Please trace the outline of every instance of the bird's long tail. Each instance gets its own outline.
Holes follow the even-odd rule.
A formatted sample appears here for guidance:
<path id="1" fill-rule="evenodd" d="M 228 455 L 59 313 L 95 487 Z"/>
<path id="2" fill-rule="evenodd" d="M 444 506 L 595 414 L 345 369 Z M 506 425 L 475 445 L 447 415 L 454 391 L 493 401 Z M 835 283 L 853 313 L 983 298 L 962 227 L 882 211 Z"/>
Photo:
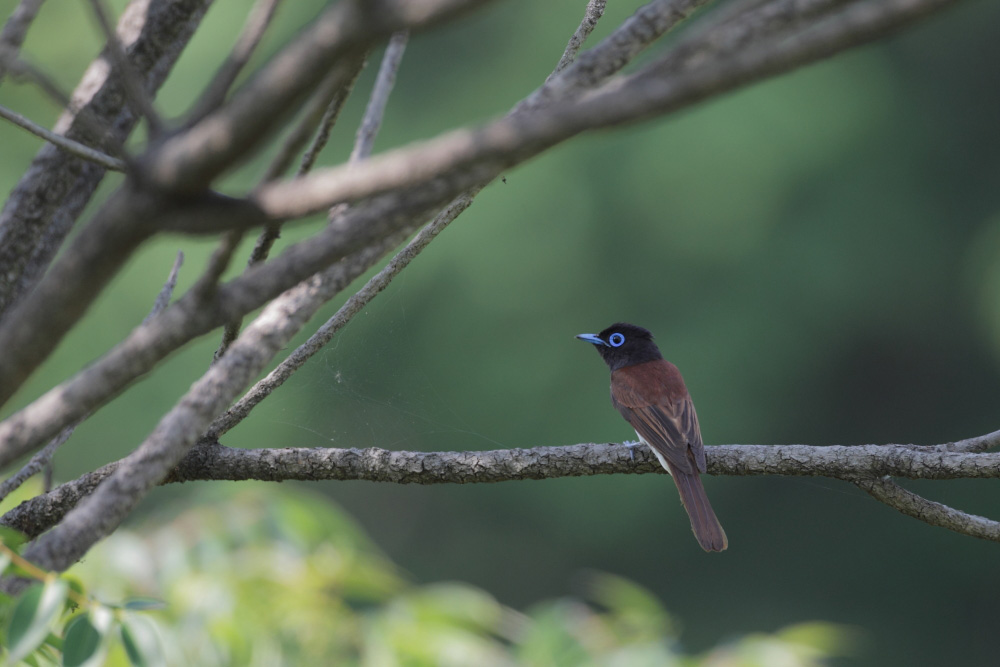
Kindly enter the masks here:
<path id="1" fill-rule="evenodd" d="M 682 472 L 671 465 L 669 471 L 678 489 L 681 500 L 690 518 L 692 529 L 698 542 L 705 551 L 712 552 L 724 551 L 728 545 L 727 537 L 712 508 L 703 486 L 699 475 Z"/>

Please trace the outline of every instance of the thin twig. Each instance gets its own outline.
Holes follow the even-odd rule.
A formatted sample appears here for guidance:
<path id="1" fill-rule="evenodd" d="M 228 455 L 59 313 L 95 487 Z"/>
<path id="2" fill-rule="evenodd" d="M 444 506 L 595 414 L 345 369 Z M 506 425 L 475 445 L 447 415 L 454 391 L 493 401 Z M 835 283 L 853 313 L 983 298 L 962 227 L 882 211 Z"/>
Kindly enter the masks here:
<path id="1" fill-rule="evenodd" d="M 188 124 L 192 124 L 200 120 L 220 106 L 239 74 L 247 64 L 273 18 L 280 0 L 257 0 L 250 12 L 235 45 L 225 61 L 220 67 L 210 84 L 206 88 L 200 100 L 195 106 Z"/>
<path id="2" fill-rule="evenodd" d="M 556 67 L 546 80 L 551 79 L 562 71 L 574 61 L 584 42 L 593 30 L 605 11 L 607 0 L 589 0 L 585 13 L 584 19 L 571 37 Z"/>
<path id="3" fill-rule="evenodd" d="M 395 82 L 396 75 L 402 59 L 409 36 L 408 31 L 401 31 L 393 34 L 385 51 L 373 89 L 361 123 L 357 132 L 356 140 L 348 162 L 357 162 L 367 158 L 372 152 L 375 139 L 380 129 L 386 105 Z"/>
<path id="4" fill-rule="evenodd" d="M 180 269 L 184 261 L 184 253 L 179 250 L 177 254 L 173 265 L 166 281 L 158 294 L 153 306 L 142 323 L 148 322 L 152 318 L 164 310 L 169 304 L 176 286 Z"/>
<path id="5" fill-rule="evenodd" d="M 57 450 L 67 441 L 78 426 L 90 416 L 89 413 L 67 428 L 66 428 L 46 445 L 43 449 L 36 453 L 22 469 L 0 484 L 0 502 L 21 485 L 29 478 L 44 468 L 46 473 L 45 494 L 51 490 L 51 461 Z M 177 282 L 179 271 L 184 259 L 184 252 L 178 251 L 176 258 L 165 283 L 158 294 L 150 311 L 142 322 L 145 322 L 163 310 L 169 303 Z"/>
<path id="6" fill-rule="evenodd" d="M 6 74 L 5 61 L 15 59 L 26 37 L 27 33 L 41 6 L 43 0 L 22 0 L 9 17 L 0 32 L 0 52 L 3 56 L 0 60 L 0 82 Z"/>
<path id="7" fill-rule="evenodd" d="M 408 39 L 408 31 L 401 31 L 393 34 L 387 47 L 364 115 L 358 131 L 349 162 L 356 163 L 368 157 L 372 150 L 382 119 Z M 342 95 L 332 101 L 325 114 L 318 134 L 310 149 L 304 157 L 298 173 L 299 177 L 305 175 L 311 168 L 316 156 L 325 144 L 330 131 L 350 88 Z M 274 242 L 280 237 L 280 224 L 267 226 L 261 234 L 248 262 L 248 268 L 266 259 Z M 222 340 L 214 358 L 219 359 L 239 334 L 240 322 L 235 322 L 226 326 Z M 331 211 L 331 217 L 344 211 Z"/>
<path id="8" fill-rule="evenodd" d="M 898 485 L 888 477 L 865 477 L 848 480 L 877 500 L 904 514 L 934 526 L 942 527 L 959 533 L 986 540 L 1000 542 L 1000 522 L 976 515 L 969 514 L 942 504 L 924 498 Z"/>
<path id="9" fill-rule="evenodd" d="M 223 274 L 228 267 L 234 253 L 244 233 L 238 229 L 225 234 L 217 247 L 213 252 L 202 275 L 191 288 L 191 293 L 199 295 L 199 299 L 205 299 L 215 291 Z"/>
<path id="10" fill-rule="evenodd" d="M 102 0 L 89 0 L 94 15 L 104 35 L 111 58 L 117 68 L 124 90 L 132 105 L 135 112 L 145 118 L 148 126 L 149 133 L 153 136 L 161 134 L 163 130 L 163 123 L 137 73 L 129 60 L 116 31 L 110 21 Z"/>
<path id="11" fill-rule="evenodd" d="M 455 200 L 419 232 L 415 238 L 341 307 L 329 320 L 263 379 L 258 382 L 233 406 L 213 422 L 209 430 L 210 437 L 219 437 L 245 418 L 253 408 L 279 387 L 310 358 L 324 346 L 363 308 L 378 294 L 449 224 L 471 204 L 480 189 L 476 188 L 465 193 Z"/>
<path id="12" fill-rule="evenodd" d="M 55 133 L 41 126 L 13 111 L 0 105 L 0 117 L 5 119 L 35 135 L 55 145 L 69 153 L 81 158 L 95 163 L 107 169 L 122 172 L 126 171 L 126 163 L 118 159 L 66 137 Z"/>
<path id="13" fill-rule="evenodd" d="M 21 486 L 24 482 L 47 466 L 60 446 L 66 442 L 75 430 L 77 423 L 65 429 L 42 449 L 33 455 L 29 461 L 16 473 L 0 484 L 0 502 L 11 493 Z"/>
<path id="14" fill-rule="evenodd" d="M 115 156 L 124 159 L 127 164 L 129 158 L 128 154 L 122 146 L 111 139 L 112 134 L 110 127 L 99 119 L 88 109 L 78 107 L 53 79 L 38 68 L 23 60 L 6 59 L 0 52 L 0 62 L 7 70 L 13 79 L 19 81 L 28 81 L 34 84 L 48 97 L 55 102 L 68 113 L 74 115 L 76 119 L 89 133 L 93 135 L 104 148 Z"/>
<path id="15" fill-rule="evenodd" d="M 339 94 L 330 101 L 318 125 L 318 129 L 312 143 L 302 156 L 297 170 L 296 177 L 300 177 L 310 172 L 314 165 L 320 153 L 326 145 L 333 127 L 340 116 L 343 106 L 353 89 L 358 76 L 367 62 L 368 51 L 356 57 L 354 75 L 347 84 L 338 91 Z"/>
<path id="16" fill-rule="evenodd" d="M 300 154 L 319 127 L 319 132 L 310 148 L 302 158 L 298 170 L 298 176 L 310 171 L 316 157 L 328 139 L 330 130 L 336 121 L 358 78 L 365 65 L 367 58 L 367 52 L 363 52 L 347 58 L 339 60 L 306 105 L 299 122 L 286 138 L 275 157 L 271 162 L 261 179 L 260 184 L 267 183 L 281 177 L 293 163 L 296 156 Z"/>
<path id="17" fill-rule="evenodd" d="M 253 408 L 279 387 L 324 346 L 363 308 L 376 296 L 446 227 L 468 208 L 486 184 L 481 184 L 470 189 L 458 196 L 418 233 L 416 237 L 342 306 L 334 315 L 266 377 L 258 382 L 235 404 L 223 415 L 216 419 L 209 430 L 209 437 L 218 438 L 248 416 Z M 595 1 L 591 0 L 584 17 L 574 36 L 582 35 L 573 52 L 567 47 L 553 74 L 566 67 L 594 27 L 601 14 L 595 14 Z M 385 95 L 380 97 L 380 105 L 383 110 L 405 44 L 405 40 L 391 60 L 388 48 L 380 69 L 378 80 L 387 79 Z M 373 108 L 376 96 L 374 92 L 365 118 L 370 114 L 381 116 L 381 111 Z M 356 150 L 351 157 L 361 156 L 361 151 Z M 373 120 L 372 125 L 377 130 L 379 124 Z M 604 3 L 597 3 L 602 13 Z"/>
<path id="18" fill-rule="evenodd" d="M 456 170 L 388 193 L 374 197 L 352 211 L 342 224 L 328 226 L 306 241 L 294 245 L 267 266 L 251 271 L 219 288 L 214 311 L 192 307 L 194 299 L 173 305 L 155 320 L 160 326 L 152 330 L 140 327 L 104 357 L 0 423 L 0 461 L 4 465 L 42 445 L 81 414 L 106 401 L 187 341 L 258 307 L 290 287 L 357 250 L 373 244 L 409 226 L 465 190 L 493 178 L 502 167 L 493 161 L 471 162 Z M 560 104 L 558 115 L 547 108 L 547 131 L 563 135 L 565 128 L 554 122 L 565 111 L 573 121 L 597 121 L 600 113 L 611 112 L 616 122 L 627 114 L 641 119 L 657 113 L 673 112 L 711 96 L 862 43 L 954 3 L 958 0 L 888 0 L 874 5 L 866 4 L 866 16 L 846 12 L 840 21 L 822 23 L 802 37 L 765 45 L 774 49 L 749 48 L 745 58 L 727 59 L 695 78 L 687 75 L 670 84 L 630 80 L 626 95 L 601 90 L 596 107 L 592 99 L 575 100 L 569 105 Z M 59 262 L 35 289 L 46 289 L 46 298 L 18 309 L 18 327 L 0 322 L 0 348 L 9 352 L 0 358 L 0 397 L 6 398 L 55 346 L 75 320 L 76 311 L 55 327 L 44 326 L 53 309 L 92 302 L 95 283 L 87 280 L 79 289 L 57 287 L 67 283 L 67 276 L 79 276 L 80 270 L 69 267 L 56 274 Z M 506 147 L 504 164 L 525 160 L 528 154 Z M 523 134 L 526 122 L 523 117 L 503 129 Z M 104 225 L 116 220 L 111 214 L 99 218 Z M 378 158 L 373 158 L 355 168 L 363 169 Z M 543 128 L 527 124 L 534 133 Z"/>
<path id="19" fill-rule="evenodd" d="M 261 181 L 261 186 L 278 178 L 290 165 L 294 155 L 303 147 L 319 121 L 319 131 L 302 159 L 297 176 L 302 176 L 310 171 L 319 153 L 325 145 L 330 133 L 366 62 L 367 51 L 354 57 L 345 58 L 337 64 L 308 105 L 302 120 L 283 145 L 278 155 L 269 167 Z M 281 233 L 281 223 L 275 223 L 265 227 L 258 237 L 247 263 L 248 269 L 265 261 Z M 224 326 L 223 336 L 213 358 L 217 359 L 224 355 L 227 348 L 238 336 L 243 319 L 238 319 Z"/>

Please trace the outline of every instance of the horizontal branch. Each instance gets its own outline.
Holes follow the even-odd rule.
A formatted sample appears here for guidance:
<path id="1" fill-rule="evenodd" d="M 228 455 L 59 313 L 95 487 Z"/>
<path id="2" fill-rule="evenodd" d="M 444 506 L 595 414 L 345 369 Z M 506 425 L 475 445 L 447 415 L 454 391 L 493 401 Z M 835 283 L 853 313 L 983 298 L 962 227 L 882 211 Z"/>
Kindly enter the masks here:
<path id="1" fill-rule="evenodd" d="M 464 452 L 414 452 L 379 449 L 293 448 L 271 449 L 237 449 L 216 445 L 199 448 L 197 458 L 188 457 L 175 471 L 169 481 L 264 479 L 268 480 L 358 480 L 421 484 L 494 482 L 605 474 L 662 472 L 661 466 L 646 447 L 621 444 L 587 444 L 565 446 Z M 714 475 L 759 475 L 847 477 L 852 475 L 889 476 L 918 479 L 1000 478 L 1000 453 L 975 454 L 922 451 L 903 445 L 828 446 L 788 445 L 721 445 L 706 447 L 707 473 Z"/>
<path id="2" fill-rule="evenodd" d="M 162 483 L 221 480 L 232 481 L 254 480 L 281 481 L 360 480 L 403 484 L 488 483 L 609 474 L 663 473 L 661 466 L 647 447 L 636 444 L 591 443 L 554 447 L 457 452 L 412 452 L 381 449 L 297 448 L 238 449 L 209 441 L 194 446 Z M 739 476 L 824 476 L 856 483 L 888 476 L 919 479 L 1000 478 L 1000 453 L 956 453 L 929 447 L 890 444 L 851 446 L 767 445 L 722 445 L 706 447 L 707 474 Z M 58 523 L 66 513 L 116 469 L 118 461 L 25 502 L 0 517 L 0 522 L 34 537 Z"/>

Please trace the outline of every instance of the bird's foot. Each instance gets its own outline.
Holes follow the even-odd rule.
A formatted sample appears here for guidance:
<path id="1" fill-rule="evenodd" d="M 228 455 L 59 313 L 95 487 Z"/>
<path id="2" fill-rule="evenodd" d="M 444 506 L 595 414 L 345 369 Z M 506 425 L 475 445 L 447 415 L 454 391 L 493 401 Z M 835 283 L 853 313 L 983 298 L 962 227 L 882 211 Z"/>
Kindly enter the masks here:
<path id="1" fill-rule="evenodd" d="M 635 448 L 643 444 L 639 441 L 633 442 L 627 442 L 623 443 L 625 447 L 629 450 L 630 461 L 634 462 L 635 458 L 634 453 Z"/>

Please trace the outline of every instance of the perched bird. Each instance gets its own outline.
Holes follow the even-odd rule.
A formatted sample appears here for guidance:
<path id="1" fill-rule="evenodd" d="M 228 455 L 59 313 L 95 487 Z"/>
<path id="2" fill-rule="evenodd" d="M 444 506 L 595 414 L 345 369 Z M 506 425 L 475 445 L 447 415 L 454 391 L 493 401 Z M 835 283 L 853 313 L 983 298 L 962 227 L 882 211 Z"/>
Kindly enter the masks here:
<path id="1" fill-rule="evenodd" d="M 699 544 L 705 551 L 722 551 L 728 547 L 727 537 L 710 504 L 700 478 L 706 468 L 704 448 L 693 402 L 678 369 L 663 358 L 648 330 L 631 324 L 617 323 L 597 334 L 579 334 L 576 338 L 592 343 L 611 370 L 611 399 L 614 406 L 631 425 L 642 442 L 651 448 L 661 464 L 673 478 Z"/>

